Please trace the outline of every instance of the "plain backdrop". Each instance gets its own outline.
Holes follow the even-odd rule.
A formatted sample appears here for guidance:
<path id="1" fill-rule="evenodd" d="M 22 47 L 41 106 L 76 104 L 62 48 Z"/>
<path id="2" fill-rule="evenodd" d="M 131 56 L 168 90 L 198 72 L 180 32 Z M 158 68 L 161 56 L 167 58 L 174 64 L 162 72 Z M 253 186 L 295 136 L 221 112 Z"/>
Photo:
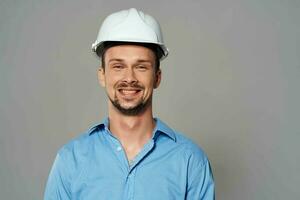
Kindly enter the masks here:
<path id="1" fill-rule="evenodd" d="M 66 0 L 0 0 L 0 193 L 1 199 L 10 200 L 20 199 L 25 200 L 42 199 L 48 174 L 58 149 L 69 140 L 81 134 L 94 124 L 101 121 L 107 114 L 106 94 L 98 84 L 96 72 L 100 62 L 91 52 L 91 45 L 95 40 L 100 25 L 105 16 L 113 12 L 134 7 L 154 16 L 160 21 L 164 34 L 165 41 L 170 50 L 170 56 L 162 62 L 163 79 L 160 87 L 155 91 L 154 100 L 155 116 L 159 117 L 171 126 L 196 141 L 206 152 L 211 162 L 215 178 L 217 200 L 273 200 L 300 199 L 299 187 L 300 183 L 300 106 L 300 55 L 300 0 L 184 0 L 136 1 L 96 0 L 92 1 Z"/>

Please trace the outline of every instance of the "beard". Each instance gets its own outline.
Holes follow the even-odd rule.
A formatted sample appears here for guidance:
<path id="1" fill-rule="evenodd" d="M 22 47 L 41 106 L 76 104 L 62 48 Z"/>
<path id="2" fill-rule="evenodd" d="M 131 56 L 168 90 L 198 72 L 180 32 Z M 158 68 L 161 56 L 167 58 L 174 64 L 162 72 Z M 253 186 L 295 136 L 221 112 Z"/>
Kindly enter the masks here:
<path id="1" fill-rule="evenodd" d="M 128 116 L 135 116 L 140 114 L 144 112 L 149 105 L 150 105 L 152 100 L 151 95 L 148 99 L 144 100 L 143 99 L 141 100 L 135 105 L 131 107 L 125 107 L 121 105 L 119 98 L 118 98 L 116 94 L 112 100 L 112 98 L 108 96 L 113 106 L 121 113 Z M 116 86 L 116 88 L 117 90 L 121 88 L 132 87 L 130 88 L 135 88 L 141 90 L 142 90 L 145 88 L 137 84 L 133 84 L 121 83 Z"/>
<path id="2" fill-rule="evenodd" d="M 113 100 L 110 98 L 109 98 L 114 107 L 120 112 L 125 115 L 130 116 L 135 116 L 144 112 L 145 109 L 147 108 L 151 101 L 151 99 L 149 99 L 145 102 L 140 102 L 136 105 L 135 106 L 126 108 L 121 105 L 118 99 Z"/>

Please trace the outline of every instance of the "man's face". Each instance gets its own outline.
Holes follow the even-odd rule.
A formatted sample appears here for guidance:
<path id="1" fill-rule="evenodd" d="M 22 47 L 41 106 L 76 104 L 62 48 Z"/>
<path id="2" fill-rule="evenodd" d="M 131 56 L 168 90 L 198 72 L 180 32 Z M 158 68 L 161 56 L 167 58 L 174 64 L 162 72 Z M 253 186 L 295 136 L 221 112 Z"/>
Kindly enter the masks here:
<path id="1" fill-rule="evenodd" d="M 136 115 L 144 111 L 148 106 L 152 104 L 152 99 L 153 89 L 158 87 L 161 79 L 161 70 L 155 71 L 155 55 L 153 51 L 145 47 L 136 45 L 119 45 L 107 49 L 104 56 L 105 70 L 101 66 L 98 73 L 100 84 L 107 89 L 106 90 L 108 96 L 112 105 L 125 115 Z"/>

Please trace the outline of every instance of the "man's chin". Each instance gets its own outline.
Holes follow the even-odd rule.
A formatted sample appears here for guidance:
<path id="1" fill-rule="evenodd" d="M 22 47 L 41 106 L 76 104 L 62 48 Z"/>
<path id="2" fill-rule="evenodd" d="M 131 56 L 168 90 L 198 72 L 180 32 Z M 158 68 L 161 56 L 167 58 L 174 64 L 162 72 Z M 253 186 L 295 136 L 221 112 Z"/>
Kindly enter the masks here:
<path id="1" fill-rule="evenodd" d="M 135 108 L 141 106 L 139 105 L 143 103 L 129 103 L 131 104 L 127 103 L 125 103 L 121 104 L 123 103 L 119 104 L 119 108 L 120 107 L 123 109 L 128 110 L 126 109 L 130 110 L 135 109 Z"/>
<path id="2" fill-rule="evenodd" d="M 125 115 L 132 116 L 138 115 L 142 113 L 143 113 L 147 106 L 147 104 L 142 102 L 133 104 L 124 104 L 120 103 L 117 101 L 113 101 L 112 103 L 117 110 L 121 113 Z"/>
<path id="3" fill-rule="evenodd" d="M 144 111 L 146 106 L 142 104 L 139 105 L 134 107 L 115 107 L 119 110 L 118 111 L 125 115 L 131 116 L 135 116 L 140 114 L 144 112 L 142 111 Z"/>

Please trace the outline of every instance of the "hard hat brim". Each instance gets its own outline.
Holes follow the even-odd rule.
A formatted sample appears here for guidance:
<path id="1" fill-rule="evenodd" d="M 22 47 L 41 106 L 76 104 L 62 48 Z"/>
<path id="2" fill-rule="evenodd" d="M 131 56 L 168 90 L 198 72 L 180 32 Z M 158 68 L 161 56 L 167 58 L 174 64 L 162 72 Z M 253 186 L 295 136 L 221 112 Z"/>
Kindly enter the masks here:
<path id="1" fill-rule="evenodd" d="M 96 42 L 92 45 L 92 49 L 99 58 L 101 58 L 104 52 L 107 48 L 106 49 L 107 44 L 111 43 L 126 44 L 132 44 L 139 45 L 143 46 L 149 44 L 154 45 L 159 48 L 157 50 L 161 52 L 157 52 L 159 56 L 159 59 L 162 60 L 168 56 L 169 51 L 164 44 L 155 43 L 147 41 L 142 41 L 136 42 L 138 41 L 124 40 L 117 40 L 119 41 L 111 40 L 106 40 L 108 41 L 103 41 L 98 43 Z"/>

